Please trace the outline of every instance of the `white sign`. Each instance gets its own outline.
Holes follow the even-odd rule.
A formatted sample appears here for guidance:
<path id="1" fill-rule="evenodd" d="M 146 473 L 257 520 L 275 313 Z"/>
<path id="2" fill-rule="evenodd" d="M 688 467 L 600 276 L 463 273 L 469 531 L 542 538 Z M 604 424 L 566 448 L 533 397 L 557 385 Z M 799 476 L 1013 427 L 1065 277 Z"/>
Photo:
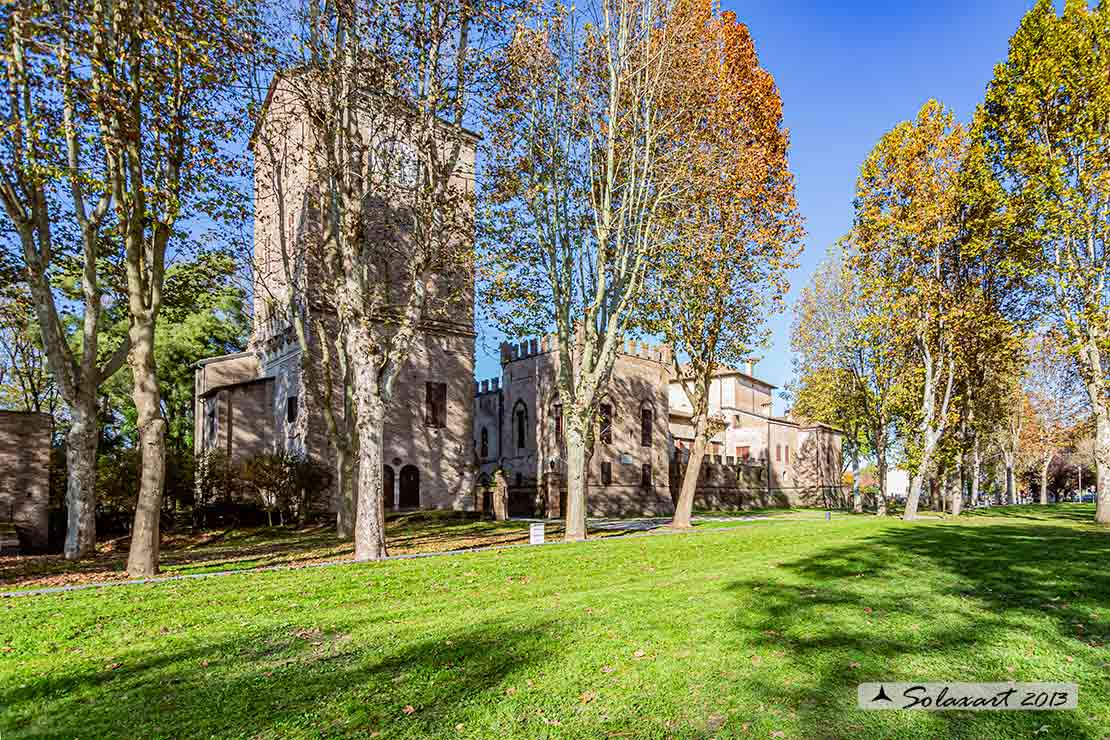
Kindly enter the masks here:
<path id="1" fill-rule="evenodd" d="M 545 524 L 541 522 L 537 523 L 532 523 L 530 526 L 530 544 L 535 545 L 540 544 L 544 544 L 545 532 Z"/>
<path id="2" fill-rule="evenodd" d="M 887 710 L 894 709 L 936 711 L 957 710 L 987 711 L 992 710 L 1068 710 L 1077 708 L 1078 688 L 1074 683 L 966 683 L 953 682 L 919 683 L 890 682 L 886 683 L 866 683 L 858 685 L 858 707 L 867 710 Z"/>

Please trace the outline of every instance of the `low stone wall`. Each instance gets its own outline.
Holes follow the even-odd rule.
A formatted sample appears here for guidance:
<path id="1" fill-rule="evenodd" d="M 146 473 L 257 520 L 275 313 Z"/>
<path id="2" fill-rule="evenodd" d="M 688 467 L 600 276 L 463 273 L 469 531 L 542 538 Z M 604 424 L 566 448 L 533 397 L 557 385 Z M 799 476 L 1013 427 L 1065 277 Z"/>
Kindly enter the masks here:
<path id="1" fill-rule="evenodd" d="M 14 524 L 23 552 L 45 549 L 48 544 L 50 461 L 53 420 L 50 415 L 43 413 L 0 411 L 0 521 Z"/>

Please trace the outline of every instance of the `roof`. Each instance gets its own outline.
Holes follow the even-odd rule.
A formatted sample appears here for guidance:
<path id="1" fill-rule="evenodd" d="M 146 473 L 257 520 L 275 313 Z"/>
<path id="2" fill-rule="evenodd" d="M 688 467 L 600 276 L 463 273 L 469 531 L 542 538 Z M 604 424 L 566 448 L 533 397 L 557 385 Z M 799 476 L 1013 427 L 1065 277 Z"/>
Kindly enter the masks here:
<path id="1" fill-rule="evenodd" d="M 740 376 L 770 389 L 777 389 L 777 386 L 765 380 L 758 378 L 752 374 L 729 367 L 721 367 L 713 373 L 712 377 Z M 680 368 L 681 372 L 680 377 L 686 377 L 687 371 L 691 364 L 687 363 Z"/>
<path id="2" fill-rule="evenodd" d="M 266 96 L 255 120 L 248 142 L 248 148 L 253 150 L 255 141 L 261 128 L 262 123 L 265 119 L 276 88 L 281 79 L 289 75 L 300 74 L 309 70 L 306 64 L 284 70 L 277 71 L 271 80 Z M 462 126 L 457 127 L 467 139 L 468 138 L 475 144 L 482 139 L 481 134 Z M 440 119 L 442 123 L 450 127 L 456 128 L 451 124 Z"/>
<path id="3" fill-rule="evenodd" d="M 252 355 L 254 354 L 249 351 L 242 351 L 208 358 L 205 358 L 193 363 L 192 367 L 199 368 L 213 363 L 230 360 Z"/>
<path id="4" fill-rule="evenodd" d="M 274 376 L 262 376 L 259 377 L 211 387 L 202 393 L 198 395 L 198 398 L 207 398 L 221 391 L 263 383 L 271 383 L 275 381 Z"/>

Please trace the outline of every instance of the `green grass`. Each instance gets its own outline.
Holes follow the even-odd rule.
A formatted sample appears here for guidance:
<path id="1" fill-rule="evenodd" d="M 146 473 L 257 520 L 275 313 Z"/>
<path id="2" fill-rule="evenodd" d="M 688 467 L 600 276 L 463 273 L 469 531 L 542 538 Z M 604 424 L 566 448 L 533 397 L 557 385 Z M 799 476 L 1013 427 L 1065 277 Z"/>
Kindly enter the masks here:
<path id="1" fill-rule="evenodd" d="M 451 557 L 250 574 L 0 601 L 0 737 L 295 737 L 632 738 L 1100 738 L 1110 736 L 1110 532 L 1090 526 L 1091 505 L 981 511 L 966 517 L 908 524 L 865 517 L 754 522 L 704 534 L 651 537 L 476 553 Z M 1079 710 L 1068 712 L 858 712 L 854 686 L 864 680 L 947 680 L 970 681 L 1073 681 L 1081 684 Z"/>

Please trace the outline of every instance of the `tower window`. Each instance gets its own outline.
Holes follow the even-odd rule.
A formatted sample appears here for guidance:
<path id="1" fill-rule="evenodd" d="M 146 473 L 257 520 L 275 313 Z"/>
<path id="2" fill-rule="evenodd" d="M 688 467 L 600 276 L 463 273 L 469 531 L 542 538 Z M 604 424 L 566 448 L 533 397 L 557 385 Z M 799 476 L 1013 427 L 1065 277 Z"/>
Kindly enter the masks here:
<path id="1" fill-rule="evenodd" d="M 608 444 L 612 444 L 612 408 L 610 404 L 601 404 L 599 407 L 599 436 L 602 442 Z"/>
<path id="2" fill-rule="evenodd" d="M 488 446 L 489 439 L 488 430 L 483 426 L 480 431 L 480 459 L 487 459 L 489 456 L 489 444 Z"/>
<path id="3" fill-rule="evenodd" d="M 429 428 L 443 428 L 446 422 L 447 388 L 446 383 L 438 382 L 426 382 L 426 423 Z"/>
<path id="4" fill-rule="evenodd" d="M 516 438 L 516 447 L 521 450 L 526 448 L 527 440 L 527 428 L 528 418 L 527 409 L 523 402 L 518 401 L 514 408 L 514 414 Z"/>
<path id="5" fill-rule="evenodd" d="M 641 409 L 641 446 L 650 447 L 652 443 L 653 431 L 653 410 L 649 407 L 645 407 Z"/>
<path id="6" fill-rule="evenodd" d="M 298 397 L 294 395 L 287 397 L 286 412 L 286 420 L 289 424 L 295 422 L 298 416 Z"/>
<path id="7" fill-rule="evenodd" d="M 643 463 L 641 466 L 641 487 L 651 487 L 652 483 L 652 467 L 651 463 Z"/>
<path id="8" fill-rule="evenodd" d="M 610 462 L 601 462 L 601 481 L 603 485 L 610 485 L 612 482 L 612 466 Z"/>

